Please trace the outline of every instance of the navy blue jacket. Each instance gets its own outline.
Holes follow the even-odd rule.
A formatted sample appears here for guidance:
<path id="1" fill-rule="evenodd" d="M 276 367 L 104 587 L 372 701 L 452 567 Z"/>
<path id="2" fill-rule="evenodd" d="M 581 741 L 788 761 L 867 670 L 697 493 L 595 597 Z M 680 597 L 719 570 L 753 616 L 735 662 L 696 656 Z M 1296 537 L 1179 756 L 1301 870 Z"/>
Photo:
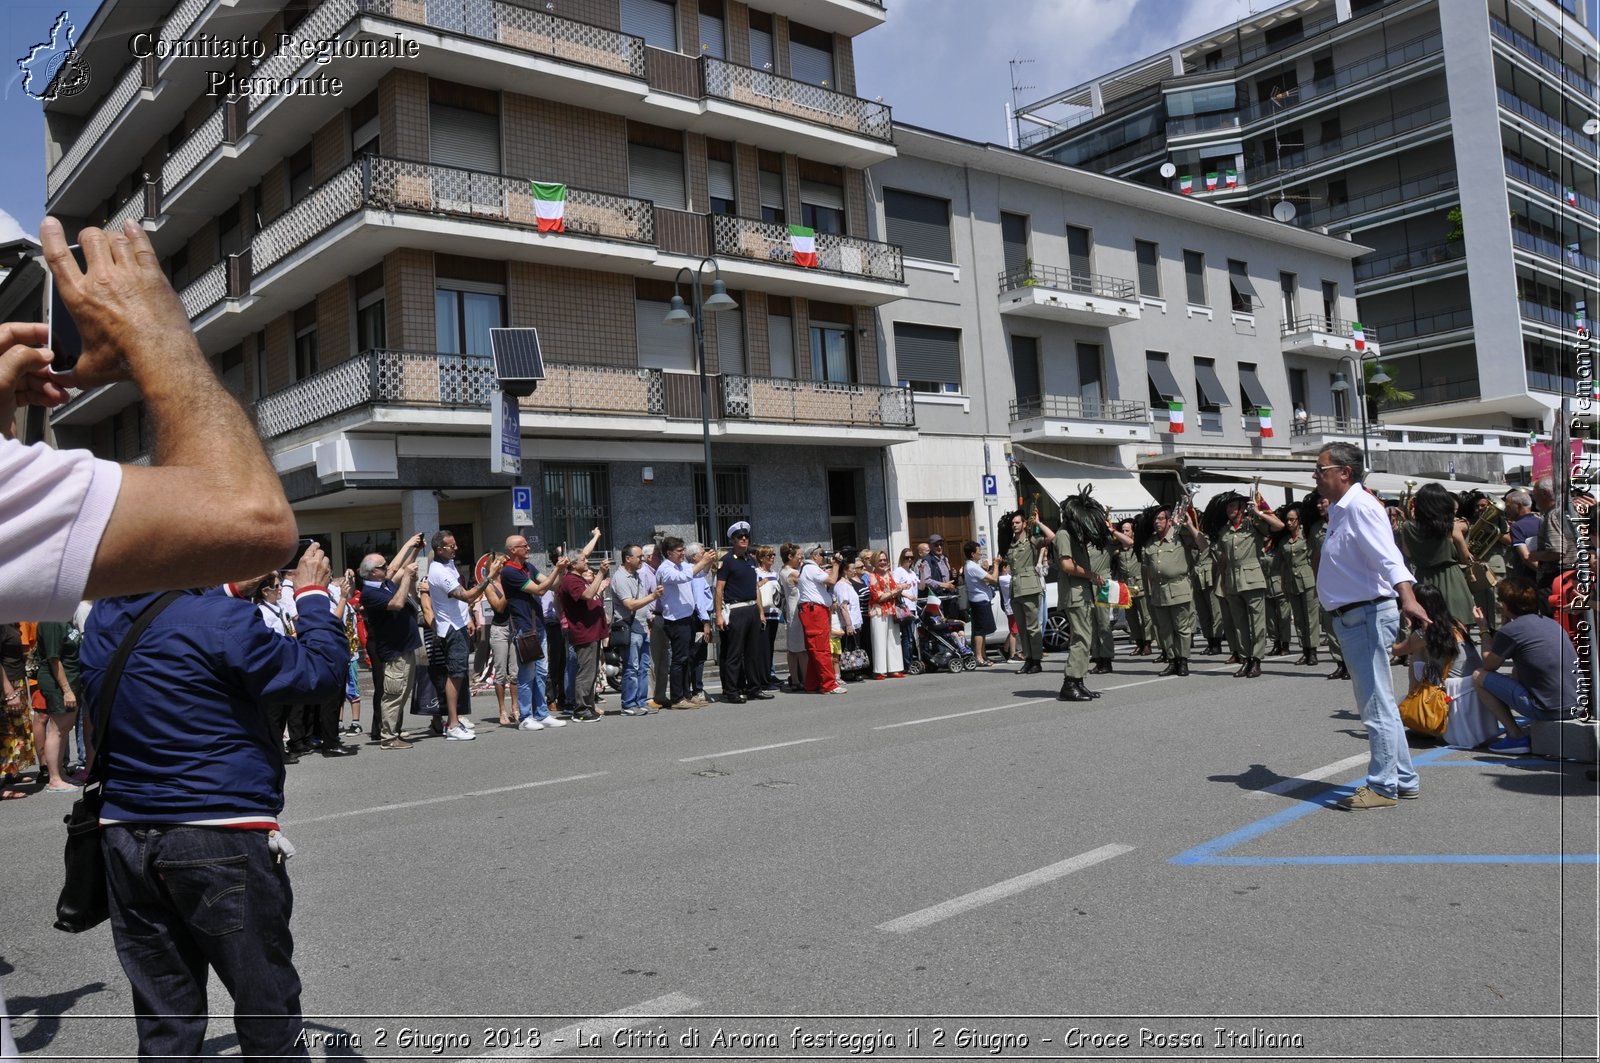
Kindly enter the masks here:
<path id="1" fill-rule="evenodd" d="M 103 821 L 271 828 L 283 806 L 284 771 L 279 736 L 272 734 L 264 704 L 317 702 L 341 695 L 348 671 L 349 650 L 346 635 L 323 589 L 307 587 L 296 593 L 299 639 L 278 636 L 265 625 L 256 606 L 220 590 L 184 593 L 157 617 L 138 642 L 120 679 L 106 736 L 96 736 L 97 756 L 107 756 Z M 111 658 L 136 616 L 159 594 L 99 600 L 91 612 L 80 649 L 87 709 L 92 709 Z"/>

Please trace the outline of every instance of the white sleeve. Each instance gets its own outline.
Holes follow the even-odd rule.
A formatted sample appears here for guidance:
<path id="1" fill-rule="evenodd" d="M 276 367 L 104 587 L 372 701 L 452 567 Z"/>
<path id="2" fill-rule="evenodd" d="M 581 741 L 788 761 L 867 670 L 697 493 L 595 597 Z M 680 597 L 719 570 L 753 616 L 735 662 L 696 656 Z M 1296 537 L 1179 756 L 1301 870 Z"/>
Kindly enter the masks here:
<path id="1" fill-rule="evenodd" d="M 84 450 L 55 450 L 40 443 L 28 448 L 13 440 L 0 439 L 0 538 L 8 547 L 0 557 L 0 586 L 6 589 L 0 600 L 0 621 L 70 619 L 82 596 L 97 551 L 120 490 L 122 470 L 118 464 L 98 459 Z"/>

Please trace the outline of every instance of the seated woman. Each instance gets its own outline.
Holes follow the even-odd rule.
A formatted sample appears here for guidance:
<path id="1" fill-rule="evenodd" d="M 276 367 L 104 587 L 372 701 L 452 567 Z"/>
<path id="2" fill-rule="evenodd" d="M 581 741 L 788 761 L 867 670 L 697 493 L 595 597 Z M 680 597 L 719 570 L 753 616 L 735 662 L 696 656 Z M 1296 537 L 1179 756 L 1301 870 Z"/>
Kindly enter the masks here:
<path id="1" fill-rule="evenodd" d="M 1462 748 L 1475 748 L 1496 737 L 1498 730 L 1496 719 L 1478 696 L 1471 676 L 1482 664 L 1482 659 L 1467 627 L 1451 613 L 1441 590 L 1433 585 L 1418 583 L 1414 589 L 1417 602 L 1429 615 L 1430 623 L 1426 630 L 1413 632 L 1393 645 L 1392 653 L 1409 658 L 1410 693 L 1424 683 L 1441 684 L 1451 701 L 1443 740 L 1446 744 Z"/>
<path id="2" fill-rule="evenodd" d="M 1514 711 L 1531 721 L 1544 722 L 1562 719 L 1578 704 L 1575 647 L 1558 621 L 1538 614 L 1539 592 L 1527 579 L 1507 577 L 1495 589 L 1503 621 L 1473 678 L 1482 700 L 1505 728 L 1505 737 L 1490 744 L 1489 751 L 1513 756 L 1530 752 L 1528 732 L 1516 722 Z M 1512 661 L 1512 676 L 1499 675 L 1498 670 L 1507 659 Z"/>

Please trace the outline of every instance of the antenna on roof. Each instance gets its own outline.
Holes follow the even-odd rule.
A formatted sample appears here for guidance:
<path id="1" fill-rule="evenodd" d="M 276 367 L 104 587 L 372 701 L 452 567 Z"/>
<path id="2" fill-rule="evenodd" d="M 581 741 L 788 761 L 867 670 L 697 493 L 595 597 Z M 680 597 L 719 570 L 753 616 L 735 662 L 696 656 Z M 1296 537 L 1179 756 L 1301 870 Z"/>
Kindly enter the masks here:
<path id="1" fill-rule="evenodd" d="M 1015 115 L 1019 107 L 1019 91 L 1035 91 L 1035 86 L 1030 84 L 1019 84 L 1019 67 L 1031 64 L 1036 60 L 1029 58 L 1014 57 L 1008 62 L 1010 76 L 1011 106 L 1008 112 L 1011 141 L 1013 147 L 1020 145 L 1021 140 L 1020 121 Z"/>

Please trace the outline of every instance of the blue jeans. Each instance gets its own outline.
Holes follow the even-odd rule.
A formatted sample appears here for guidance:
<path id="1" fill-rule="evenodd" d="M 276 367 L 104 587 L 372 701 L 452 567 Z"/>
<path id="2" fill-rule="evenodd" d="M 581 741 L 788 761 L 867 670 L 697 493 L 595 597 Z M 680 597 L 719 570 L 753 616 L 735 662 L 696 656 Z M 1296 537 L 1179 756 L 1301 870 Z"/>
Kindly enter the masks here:
<path id="1" fill-rule="evenodd" d="M 1363 722 L 1367 728 L 1371 752 L 1366 785 L 1381 795 L 1394 798 L 1397 788 L 1413 789 L 1418 783 L 1393 691 L 1389 663 L 1392 646 L 1399 632 L 1399 608 L 1393 600 L 1363 605 L 1332 618 Z"/>
<path id="2" fill-rule="evenodd" d="M 207 1026 L 207 968 L 213 969 L 234 1000 L 235 1024 L 243 1057 L 309 1058 L 306 1045 L 297 1043 L 302 1031 L 301 984 L 292 962 L 293 942 L 289 927 L 293 898 L 286 870 L 269 852 L 264 830 L 129 825 L 104 828 L 102 843 L 106 861 L 111 920 L 117 954 L 131 985 L 141 1056 L 192 1058 L 200 1056 Z"/>
<path id="3" fill-rule="evenodd" d="M 631 626 L 625 661 L 621 679 L 621 700 L 623 708 L 645 707 L 649 694 L 650 639 L 647 631 L 639 629 L 643 626 L 636 624 Z"/>
<path id="4" fill-rule="evenodd" d="M 518 663 L 516 680 L 519 720 L 531 718 L 542 721 L 550 715 L 546 695 L 547 673 L 546 657 L 542 656 L 532 661 Z M 539 633 L 542 648 L 549 649 L 542 625 Z"/>
<path id="5" fill-rule="evenodd" d="M 1545 711 L 1534 703 L 1530 692 L 1512 677 L 1495 672 L 1485 672 L 1483 685 L 1486 690 L 1509 709 L 1530 721 L 1552 721 L 1558 718 L 1557 714 Z"/>

